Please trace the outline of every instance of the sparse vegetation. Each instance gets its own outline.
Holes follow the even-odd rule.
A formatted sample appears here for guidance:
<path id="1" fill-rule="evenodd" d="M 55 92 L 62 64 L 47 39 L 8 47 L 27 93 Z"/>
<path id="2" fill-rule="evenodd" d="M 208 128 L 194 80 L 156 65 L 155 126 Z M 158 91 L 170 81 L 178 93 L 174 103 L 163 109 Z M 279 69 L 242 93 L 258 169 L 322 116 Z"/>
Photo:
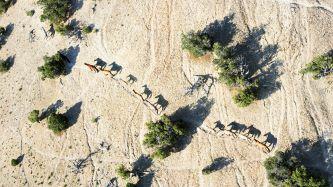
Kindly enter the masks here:
<path id="1" fill-rule="evenodd" d="M 13 1 L 14 0 L 0 0 L 0 15 L 6 12 L 11 5 L 12 5 Z"/>
<path id="2" fill-rule="evenodd" d="M 66 36 L 64 35 L 69 35 L 74 29 L 70 24 L 66 24 L 60 23 L 62 24 L 56 24 L 55 27 L 55 31 L 61 35 Z"/>
<path id="3" fill-rule="evenodd" d="M 149 132 L 145 135 L 144 141 L 143 144 L 150 148 L 155 148 L 155 152 L 153 153 L 153 157 L 162 159 L 170 155 L 171 149 L 176 145 L 178 140 L 187 133 L 181 122 L 172 122 L 167 115 L 163 115 L 159 121 L 155 122 L 149 121 L 151 122 L 146 123 Z"/>
<path id="4" fill-rule="evenodd" d="M 131 171 L 126 168 L 122 163 L 121 165 L 119 165 L 116 169 L 116 174 L 121 177 L 121 178 L 126 180 L 127 179 L 130 177 Z"/>
<path id="5" fill-rule="evenodd" d="M 56 24 L 56 25 L 66 21 L 68 18 L 70 14 L 71 6 L 71 1 L 67 0 L 38 0 L 38 2 L 37 3 L 43 7 L 43 12 L 41 16 L 41 21 L 45 21 L 48 20 L 52 23 Z"/>
<path id="6" fill-rule="evenodd" d="M 88 34 L 93 32 L 93 27 L 89 25 L 84 25 L 82 29 L 82 31 L 84 34 Z"/>
<path id="7" fill-rule="evenodd" d="M 195 57 L 200 57 L 204 55 L 208 52 L 212 50 L 212 42 L 207 34 L 204 33 L 200 31 L 194 32 L 195 31 L 191 31 L 186 34 L 182 34 L 181 43 L 182 41 L 182 49 L 185 50 L 186 50 Z"/>
<path id="8" fill-rule="evenodd" d="M 12 159 L 11 161 L 11 165 L 14 166 L 16 166 L 20 164 L 20 160 L 18 159 Z"/>
<path id="9" fill-rule="evenodd" d="M 27 16 L 28 16 L 32 17 L 35 13 L 35 10 L 29 10 L 31 11 L 26 11 Z"/>
<path id="10" fill-rule="evenodd" d="M 97 123 L 98 121 L 98 117 L 96 117 L 92 119 L 93 124 L 94 123 Z"/>
<path id="11" fill-rule="evenodd" d="M 51 130 L 55 133 L 59 133 L 64 130 L 68 128 L 69 127 L 69 123 L 67 117 L 63 114 L 61 114 L 53 112 L 53 113 L 50 114 L 47 119 L 48 127 Z"/>
<path id="12" fill-rule="evenodd" d="M 1 60 L 0 58 L 0 73 L 2 73 L 7 72 L 10 68 L 11 65 L 10 64 L 9 60 Z"/>
<path id="13" fill-rule="evenodd" d="M 126 183 L 126 187 L 136 187 L 138 185 L 131 183 Z"/>
<path id="14" fill-rule="evenodd" d="M 333 74 L 333 56 L 328 54 L 327 54 L 316 57 L 312 61 L 312 62 L 306 65 L 306 68 L 302 69 L 301 72 L 303 74 L 309 73 L 313 74 L 313 78 L 315 79 L 319 79 L 326 76 Z"/>
<path id="15" fill-rule="evenodd" d="M 246 107 L 248 106 L 257 99 L 258 85 L 257 83 L 252 83 L 251 85 L 246 87 L 246 88 L 239 91 L 238 94 L 233 97 L 234 102 L 240 107 Z"/>
<path id="16" fill-rule="evenodd" d="M 38 68 L 38 71 L 42 73 L 42 80 L 44 80 L 46 78 L 53 79 L 60 76 L 61 75 L 65 75 L 66 69 L 66 58 L 65 60 L 59 51 L 54 55 L 50 57 L 46 56 L 45 55 L 44 60 L 45 64 L 42 66 Z"/>
<path id="17" fill-rule="evenodd" d="M 39 122 L 39 112 L 40 114 L 39 110 L 34 110 L 31 112 L 30 113 L 28 117 L 29 121 L 33 123 L 38 122 Z"/>
<path id="18" fill-rule="evenodd" d="M 284 152 L 279 151 L 272 157 L 266 159 L 264 163 L 268 176 L 269 181 L 272 185 L 277 186 L 285 186 L 308 187 L 324 187 L 328 186 L 328 180 L 320 176 L 314 176 L 312 172 L 307 168 L 294 156 L 288 151 Z"/>

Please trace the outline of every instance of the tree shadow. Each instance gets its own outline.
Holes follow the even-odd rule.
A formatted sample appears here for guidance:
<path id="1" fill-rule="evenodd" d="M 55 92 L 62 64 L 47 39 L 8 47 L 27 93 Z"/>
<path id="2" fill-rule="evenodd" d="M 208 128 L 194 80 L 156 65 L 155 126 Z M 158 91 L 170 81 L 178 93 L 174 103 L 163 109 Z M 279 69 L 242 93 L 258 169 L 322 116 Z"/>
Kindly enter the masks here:
<path id="1" fill-rule="evenodd" d="M 152 165 L 153 164 L 153 160 L 149 156 L 143 155 L 141 155 L 133 164 L 133 171 L 139 178 L 139 182 L 138 180 L 137 186 L 151 186 L 152 184 L 152 180 L 154 176 L 155 175 L 153 171 L 147 171 Z"/>
<path id="2" fill-rule="evenodd" d="M 14 29 L 14 25 L 15 24 L 11 23 L 7 25 L 5 29 L 5 32 L 2 34 L 0 34 L 0 50 L 1 48 L 1 47 L 7 43 L 7 40 L 9 36 L 10 36 Z"/>
<path id="3" fill-rule="evenodd" d="M 10 69 L 14 64 L 15 59 L 15 55 L 11 56 L 9 56 L 5 61 L 7 65 L 8 69 Z"/>
<path id="4" fill-rule="evenodd" d="M 151 158 L 148 156 L 142 154 L 133 164 L 133 172 L 137 173 L 139 176 L 139 177 L 145 174 L 144 173 L 144 172 L 151 167 L 153 162 L 152 158 Z"/>
<path id="5" fill-rule="evenodd" d="M 256 27 L 251 30 L 246 38 L 240 43 L 233 47 L 232 51 L 232 55 L 236 60 L 240 64 L 245 64 L 241 67 L 245 69 L 245 79 L 251 82 L 259 81 L 259 89 L 258 99 L 264 99 L 266 98 L 280 88 L 280 84 L 277 80 L 280 75 L 278 71 L 278 67 L 282 65 L 282 62 L 277 60 L 275 61 L 273 60 L 276 55 L 278 51 L 278 44 L 270 44 L 263 47 L 260 43 L 262 38 L 265 33 L 265 26 L 259 26 L 261 27 Z"/>
<path id="6" fill-rule="evenodd" d="M 75 13 L 74 12 L 82 8 L 83 4 L 83 0 L 72 0 L 72 6 L 71 15 Z"/>
<path id="7" fill-rule="evenodd" d="M 61 100 L 57 100 L 56 102 L 52 104 L 46 109 L 42 109 L 41 113 L 39 117 L 40 120 L 42 120 L 49 116 L 51 113 L 56 112 L 59 108 L 63 106 L 63 101 Z"/>
<path id="8" fill-rule="evenodd" d="M 223 18 L 225 19 L 221 20 L 216 20 L 208 25 L 203 31 L 203 33 L 206 33 L 213 41 L 213 43 L 217 42 L 224 46 L 228 45 L 232 40 L 237 30 L 236 26 L 233 22 L 234 16 L 235 14 L 233 13 Z"/>
<path id="9" fill-rule="evenodd" d="M 320 138 L 316 141 L 312 141 L 306 138 L 298 141 L 292 144 L 291 148 L 288 152 L 289 156 L 294 156 L 300 160 L 301 164 L 309 168 L 310 172 L 316 176 L 322 176 L 331 177 L 331 180 L 333 180 L 332 175 L 333 177 L 333 141 L 332 139 L 326 140 L 322 138 Z"/>
<path id="10" fill-rule="evenodd" d="M 182 150 L 186 148 L 188 144 L 190 144 L 194 134 L 197 132 L 197 128 L 202 125 L 204 121 L 210 113 L 213 105 L 214 105 L 215 101 L 213 99 L 209 99 L 206 97 L 201 97 L 196 103 L 188 105 L 184 107 L 180 108 L 170 115 L 170 119 L 173 121 L 182 121 L 184 124 L 188 132 L 187 136 L 184 136 L 175 147 L 174 153 Z"/>
<path id="11" fill-rule="evenodd" d="M 203 172 L 204 173 L 208 173 L 206 174 L 210 173 L 215 172 L 222 169 L 227 166 L 233 162 L 234 162 L 234 159 L 223 157 L 218 157 L 220 158 L 215 158 L 211 164 L 207 166 L 202 170 Z"/>
<path id="12" fill-rule="evenodd" d="M 136 186 L 141 187 L 148 187 L 152 186 L 153 179 L 155 175 L 155 173 L 153 172 L 148 172 L 150 173 L 146 174 L 140 178 L 140 179 L 136 185 Z"/>
<path id="13" fill-rule="evenodd" d="M 118 182 L 116 177 L 115 177 L 113 178 L 112 178 L 106 186 L 107 187 L 118 187 Z"/>
<path id="14" fill-rule="evenodd" d="M 60 52 L 63 56 L 63 57 L 67 62 L 67 68 L 66 72 L 67 75 L 70 74 L 73 68 L 76 63 L 78 55 L 80 51 L 80 49 L 79 45 L 77 45 L 74 47 L 72 46 L 67 49 L 65 49 Z"/>
<path id="15" fill-rule="evenodd" d="M 69 127 L 70 127 L 76 123 L 77 121 L 81 111 L 82 101 L 81 101 L 77 103 L 67 110 L 67 111 L 64 115 L 68 118 L 69 122 Z"/>

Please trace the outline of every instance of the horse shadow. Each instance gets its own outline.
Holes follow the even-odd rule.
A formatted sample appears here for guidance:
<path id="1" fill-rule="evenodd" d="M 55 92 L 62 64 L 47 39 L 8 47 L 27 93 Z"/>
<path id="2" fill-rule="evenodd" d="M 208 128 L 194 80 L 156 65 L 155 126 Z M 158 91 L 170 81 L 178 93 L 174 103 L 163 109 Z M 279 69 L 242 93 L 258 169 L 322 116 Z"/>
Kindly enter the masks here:
<path id="1" fill-rule="evenodd" d="M 187 130 L 187 135 L 180 139 L 178 144 L 175 147 L 174 153 L 182 150 L 186 148 L 190 143 L 192 139 L 194 134 L 197 132 L 197 128 L 201 126 L 210 113 L 213 106 L 215 102 L 213 99 L 209 99 L 206 97 L 202 97 L 194 103 L 180 108 L 170 115 L 170 119 L 173 121 L 179 121 L 183 122 L 184 126 Z"/>
<path id="2" fill-rule="evenodd" d="M 203 33 L 206 33 L 213 41 L 213 43 L 217 42 L 224 46 L 228 45 L 232 40 L 237 30 L 236 26 L 233 22 L 234 16 L 235 14 L 233 13 L 223 18 L 225 19 L 221 20 L 216 20 L 208 25 L 206 27 L 203 31 Z"/>
<path id="3" fill-rule="evenodd" d="M 127 83 L 132 84 L 138 81 L 138 79 L 133 75 L 131 74 L 127 76 L 126 79 Z"/>
<path id="4" fill-rule="evenodd" d="M 235 122 L 231 122 L 228 126 L 229 127 L 230 125 L 229 131 L 232 132 L 239 133 L 243 133 L 247 128 L 247 126 L 243 124 L 238 123 L 234 121 Z"/>
<path id="5" fill-rule="evenodd" d="M 169 104 L 169 102 L 160 94 L 155 97 L 156 99 L 157 97 L 157 100 L 154 104 L 154 106 L 158 108 L 158 109 L 162 109 L 163 112 Z"/>
<path id="6" fill-rule="evenodd" d="M 120 74 L 122 71 L 123 67 L 115 62 L 114 62 L 108 66 L 112 66 L 111 67 L 110 71 L 113 72 L 115 72 L 114 75 Z"/>
<path id="7" fill-rule="evenodd" d="M 215 124 L 214 130 L 217 129 L 222 131 L 225 130 L 225 125 L 222 124 L 221 121 L 217 121 L 213 123 Z"/>
<path id="8" fill-rule="evenodd" d="M 254 138 L 259 138 L 261 134 L 261 131 L 253 126 L 252 124 L 251 126 L 247 127 L 246 131 L 247 130 L 248 130 L 247 135 Z"/>
<path id="9" fill-rule="evenodd" d="M 266 136 L 266 139 L 263 143 L 269 147 L 273 147 L 270 149 L 274 149 L 274 147 L 275 147 L 277 143 L 277 139 L 274 135 L 269 132 L 265 134 L 262 136 Z"/>
<path id="10" fill-rule="evenodd" d="M 57 100 L 56 102 L 52 104 L 46 109 L 42 109 L 41 113 L 39 117 L 40 120 L 42 120 L 49 116 L 51 113 L 56 112 L 59 108 L 63 106 L 63 101 L 61 100 Z"/>
<path id="11" fill-rule="evenodd" d="M 77 103 L 68 109 L 64 115 L 68 118 L 69 122 L 69 126 L 68 128 L 75 124 L 77 121 L 81 112 L 82 101 L 81 101 Z"/>
<path id="12" fill-rule="evenodd" d="M 104 69 L 107 65 L 107 63 L 103 60 L 99 58 L 98 58 L 94 60 L 95 63 L 96 61 L 95 66 L 99 66 L 101 68 L 99 69 Z"/>
<path id="13" fill-rule="evenodd" d="M 80 53 L 80 49 L 79 45 L 77 45 L 74 47 L 72 46 L 67 49 L 61 50 L 60 53 L 63 59 L 67 62 L 66 69 L 66 73 L 67 75 L 71 73 L 73 68 L 77 61 L 78 54 Z"/>
<path id="14" fill-rule="evenodd" d="M 146 99 L 153 97 L 152 96 L 152 91 L 147 87 L 149 86 L 145 85 L 143 87 L 142 85 L 143 91 L 141 92 L 142 96 L 143 94 L 146 95 Z"/>
<path id="15" fill-rule="evenodd" d="M 215 172 L 222 169 L 230 164 L 234 162 L 234 159 L 223 157 L 218 157 L 220 158 L 215 158 L 211 164 L 205 167 L 202 171 L 204 173 L 210 173 Z"/>

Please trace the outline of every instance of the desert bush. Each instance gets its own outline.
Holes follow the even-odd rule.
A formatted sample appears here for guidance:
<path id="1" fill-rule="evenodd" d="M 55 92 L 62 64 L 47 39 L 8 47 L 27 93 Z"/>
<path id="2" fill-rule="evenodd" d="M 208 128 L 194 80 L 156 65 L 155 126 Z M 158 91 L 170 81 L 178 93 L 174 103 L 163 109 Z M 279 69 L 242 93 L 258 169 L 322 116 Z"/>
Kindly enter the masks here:
<path id="1" fill-rule="evenodd" d="M 82 31 L 84 34 L 88 34 L 92 32 L 93 31 L 93 27 L 89 25 L 85 25 L 82 27 Z"/>
<path id="2" fill-rule="evenodd" d="M 10 62 L 7 60 L 0 60 L 0 73 L 2 73 L 7 72 L 10 68 Z"/>
<path id="3" fill-rule="evenodd" d="M 13 1 L 14 0 L 0 0 L 0 15 L 6 12 L 11 5 L 12 5 Z"/>
<path id="4" fill-rule="evenodd" d="M 313 59 L 311 63 L 307 64 L 305 68 L 301 70 L 301 73 L 304 74 L 309 73 L 313 74 L 313 78 L 316 79 L 317 79 L 333 74 L 333 56 L 329 55 L 330 54 L 326 54 L 317 57 Z"/>
<path id="5" fill-rule="evenodd" d="M 11 161 L 11 165 L 14 166 L 16 166 L 20 164 L 20 160 L 18 159 L 12 159 Z"/>
<path id="6" fill-rule="evenodd" d="M 61 35 L 66 36 L 64 35 L 69 35 L 74 29 L 70 24 L 66 24 L 60 23 L 62 24 L 56 24 L 55 27 L 55 31 Z"/>
<path id="7" fill-rule="evenodd" d="M 267 158 L 264 163 L 268 177 L 270 183 L 275 186 L 284 186 L 307 187 L 324 187 L 329 185 L 326 178 L 320 177 L 316 177 L 312 175 L 304 165 L 302 165 L 300 161 L 294 156 L 292 156 L 287 150 L 286 152 L 278 151 L 275 156 Z"/>
<path id="8" fill-rule="evenodd" d="M 212 50 L 212 42 L 208 35 L 200 31 L 194 32 L 195 31 L 191 31 L 186 34 L 182 34 L 181 42 L 182 44 L 182 49 L 185 50 L 186 50 L 195 57 L 199 57 L 204 55 L 208 52 Z"/>
<path id="9" fill-rule="evenodd" d="M 149 121 L 151 122 L 146 123 L 146 124 L 148 128 L 148 133 L 146 134 L 145 135 L 143 144 L 150 148 L 154 148 L 156 149 L 154 155 L 153 153 L 153 157 L 158 158 L 162 158 L 162 159 L 168 156 L 170 152 L 170 149 L 176 145 L 178 140 L 183 136 L 186 134 L 186 130 L 181 122 L 172 122 L 167 115 L 162 115 L 159 121 L 155 122 Z"/>
<path id="10" fill-rule="evenodd" d="M 136 187 L 138 185 L 131 183 L 126 183 L 126 187 Z"/>
<path id="11" fill-rule="evenodd" d="M 41 16 L 41 21 L 49 20 L 50 22 L 55 24 L 59 24 L 67 20 L 70 14 L 71 6 L 71 1 L 69 0 L 38 0 L 37 3 L 42 6 L 43 10 L 43 12 Z"/>
<path id="12" fill-rule="evenodd" d="M 116 169 L 116 174 L 121 177 L 121 178 L 126 180 L 127 179 L 130 177 L 131 171 L 126 168 L 122 163 L 121 165 L 119 165 Z"/>
<path id="13" fill-rule="evenodd" d="M 46 56 L 44 58 L 44 65 L 40 67 L 38 67 L 38 71 L 41 72 L 42 76 L 42 80 L 44 80 L 46 78 L 53 79 L 60 76 L 61 75 L 65 75 L 66 71 L 66 58 L 65 60 L 59 51 L 56 54 L 50 57 Z"/>
<path id="14" fill-rule="evenodd" d="M 257 99 L 258 85 L 258 83 L 256 82 L 248 86 L 244 89 L 240 90 L 233 98 L 234 102 L 240 107 L 244 107 L 248 106 L 254 101 Z"/>
<path id="15" fill-rule="evenodd" d="M 28 117 L 28 120 L 33 123 L 38 122 L 39 122 L 39 110 L 34 110 L 31 112 L 30 113 Z"/>
<path id="16" fill-rule="evenodd" d="M 6 32 L 6 28 L 1 26 L 0 27 L 0 38 L 5 36 Z"/>
<path id="17" fill-rule="evenodd" d="M 64 130 L 68 128 L 69 126 L 68 118 L 63 114 L 61 114 L 53 112 L 53 113 L 50 114 L 47 119 L 48 127 L 51 130 L 55 133 L 59 133 Z"/>
<path id="18" fill-rule="evenodd" d="M 27 16 L 28 16 L 32 17 L 35 13 L 35 10 L 29 10 L 31 11 L 26 11 Z"/>

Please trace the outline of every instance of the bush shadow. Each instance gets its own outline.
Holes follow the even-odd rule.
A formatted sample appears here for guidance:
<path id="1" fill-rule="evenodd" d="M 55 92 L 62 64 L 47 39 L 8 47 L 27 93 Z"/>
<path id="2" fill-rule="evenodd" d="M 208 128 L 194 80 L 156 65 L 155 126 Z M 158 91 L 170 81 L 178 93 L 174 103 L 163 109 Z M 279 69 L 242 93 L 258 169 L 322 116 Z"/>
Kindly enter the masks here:
<path id="1" fill-rule="evenodd" d="M 187 136 L 186 136 L 180 140 L 178 145 L 175 146 L 175 150 L 172 151 L 176 152 L 180 151 L 184 149 L 185 149 L 190 142 L 191 142 L 193 135 L 197 132 L 197 128 L 202 125 L 204 121 L 210 113 L 213 105 L 214 105 L 215 101 L 213 99 L 209 99 L 206 97 L 201 97 L 196 103 L 188 105 L 184 107 L 180 108 L 170 115 L 170 119 L 173 121 L 181 121 L 184 123 L 185 127 L 187 130 Z"/>
<path id="2" fill-rule="evenodd" d="M 223 157 L 218 157 L 220 158 L 215 158 L 211 164 L 207 166 L 203 169 L 203 172 L 207 171 L 209 173 L 215 172 L 222 169 L 227 166 L 233 162 L 234 162 L 234 159 Z"/>
<path id="3" fill-rule="evenodd" d="M 149 171 L 147 170 L 151 167 L 153 163 L 153 159 L 148 156 L 144 155 L 142 155 L 132 164 L 133 166 L 133 171 L 137 176 L 138 174 L 139 180 L 136 186 L 151 186 L 152 184 L 152 180 L 155 174 L 153 171 Z"/>
<path id="4" fill-rule="evenodd" d="M 10 56 L 5 60 L 7 64 L 9 70 L 14 64 L 15 58 L 15 55 L 11 56 Z"/>
<path id="5" fill-rule="evenodd" d="M 80 49 L 79 45 L 77 45 L 74 47 L 72 46 L 67 49 L 62 50 L 61 53 L 66 60 L 67 61 L 66 72 L 67 75 L 71 73 L 73 68 L 76 63 L 79 52 L 80 54 Z"/>
<path id="6" fill-rule="evenodd" d="M 41 113 L 39 117 L 40 120 L 42 120 L 48 117 L 51 113 L 56 112 L 59 108 L 63 106 L 63 101 L 61 100 L 57 100 L 56 102 L 52 104 L 46 109 L 42 109 Z"/>
<path id="7" fill-rule="evenodd" d="M 65 114 L 64 115 L 68 118 L 69 122 L 69 127 L 73 126 L 77 121 L 81 112 L 82 101 L 81 101 L 77 103 L 67 110 Z"/>
<path id="8" fill-rule="evenodd" d="M 203 31 L 203 33 L 205 33 L 212 39 L 213 43 L 217 42 L 224 46 L 228 45 L 232 40 L 237 30 L 236 26 L 233 22 L 234 16 L 235 14 L 233 13 L 223 18 L 225 19 L 221 20 L 216 20 L 208 25 L 207 25 Z"/>
<path id="9" fill-rule="evenodd" d="M 1 33 L 0 38 L 0 50 L 1 48 L 1 47 L 7 43 L 7 40 L 9 36 L 10 36 L 14 29 L 14 25 L 15 24 L 11 23 L 7 25 L 5 29 L 5 33 L 2 35 Z"/>

